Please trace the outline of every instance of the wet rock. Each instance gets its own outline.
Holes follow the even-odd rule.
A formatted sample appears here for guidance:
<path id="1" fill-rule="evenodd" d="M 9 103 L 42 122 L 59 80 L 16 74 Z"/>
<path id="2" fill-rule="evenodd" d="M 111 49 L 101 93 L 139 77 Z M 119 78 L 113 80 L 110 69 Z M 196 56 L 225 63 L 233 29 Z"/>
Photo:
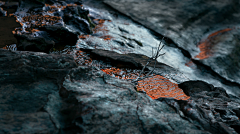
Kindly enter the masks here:
<path id="1" fill-rule="evenodd" d="M 0 49 L 0 58 L 1 62 L 0 79 L 1 84 L 0 87 L 1 93 L 0 116 L 1 124 L 0 132 L 7 133 L 155 133 L 153 132 L 164 133 L 180 132 L 183 133 L 207 133 L 206 131 L 200 130 L 193 124 L 181 118 L 174 109 L 163 103 L 153 100 L 145 94 L 141 94 L 136 92 L 133 85 L 126 81 L 117 79 L 105 74 L 101 71 L 96 71 L 86 67 L 82 67 L 76 68 L 76 65 L 72 57 L 68 55 L 56 55 L 50 54 L 19 51 L 12 51 Z M 63 85 L 62 84 L 64 76 L 65 78 Z M 11 68 L 9 68 L 8 64 L 11 64 Z M 31 127 L 33 125 L 36 127 Z"/>
<path id="2" fill-rule="evenodd" d="M 56 43 L 54 44 L 60 46 L 64 46 L 68 45 L 71 46 L 75 45 L 78 39 L 78 34 L 70 31 L 65 27 L 61 26 L 57 26 L 57 25 L 55 26 L 46 26 L 39 28 L 39 30 L 46 31 L 48 36 L 50 36 L 48 37 Z"/>
<path id="3" fill-rule="evenodd" d="M 188 2 L 188 0 L 184 1 L 156 1 L 140 0 L 142 1 L 134 0 L 130 1 L 120 0 L 105 0 L 104 2 L 138 22 L 164 36 L 173 41 L 177 47 L 188 51 L 193 59 L 200 60 L 205 65 L 211 67 L 211 69 L 221 75 L 225 79 L 239 83 L 240 74 L 239 76 L 238 54 L 236 52 L 239 48 L 238 41 L 239 31 L 239 27 L 238 23 L 239 19 L 240 11 L 238 7 L 240 3 L 237 1 L 227 1 L 221 0 L 204 2 L 200 0 Z"/>
<path id="4" fill-rule="evenodd" d="M 111 51 L 96 49 L 88 49 L 90 50 L 85 49 L 84 51 L 88 52 L 90 53 L 90 57 L 95 60 L 101 60 L 107 63 L 109 63 L 113 66 L 120 68 L 124 68 L 141 69 L 143 66 L 137 61 L 135 61 L 134 57 L 133 57 L 126 55 L 119 54 L 115 52 Z"/>
<path id="5" fill-rule="evenodd" d="M 67 115 L 69 120 L 69 128 L 64 128 L 70 130 L 70 128 L 78 128 L 80 132 L 85 133 L 172 133 L 176 132 L 187 133 L 209 133 L 203 130 L 200 130 L 195 126 L 180 117 L 174 109 L 163 103 L 153 100 L 145 94 L 138 93 L 134 90 L 134 86 L 130 83 L 126 81 L 117 79 L 109 76 L 100 71 L 96 72 L 84 67 L 82 67 L 73 71 L 65 80 L 63 84 L 64 88 L 69 92 L 69 96 L 65 98 L 67 101 L 59 110 L 58 114 L 53 114 L 51 110 L 48 111 L 52 115 L 51 118 L 56 119 L 62 114 Z M 57 102 L 53 100 L 52 103 Z"/>
<path id="6" fill-rule="evenodd" d="M 73 28 L 74 28 L 75 31 L 80 33 L 83 34 L 91 34 L 92 32 L 92 31 L 89 24 L 86 20 L 76 16 L 72 16 L 66 15 L 64 17 L 63 15 L 64 22 L 68 25 L 69 25 Z"/>
<path id="7" fill-rule="evenodd" d="M 82 5 L 73 5 L 71 6 L 66 6 L 66 7 L 63 11 L 64 15 L 62 16 L 64 20 L 65 23 L 76 31 L 82 34 L 91 34 L 92 32 L 92 30 L 95 26 L 92 21 L 88 16 L 89 14 L 89 10 L 85 9 L 84 8 Z"/>
<path id="8" fill-rule="evenodd" d="M 62 26 L 55 25 L 53 26 L 48 26 L 40 27 L 39 30 L 41 30 L 33 33 L 31 33 L 15 34 L 16 39 L 17 37 L 18 42 L 17 46 L 19 51 L 20 50 L 27 51 L 44 52 L 48 53 L 53 47 L 65 46 L 67 45 L 71 46 L 75 45 L 78 39 L 78 35 L 75 33 L 71 32 L 66 28 Z"/>
<path id="9" fill-rule="evenodd" d="M 184 93 L 189 96 L 191 96 L 196 93 L 204 91 L 211 91 L 213 90 L 213 86 L 205 82 L 201 81 L 188 81 L 184 82 L 180 84 L 179 85 L 180 88 L 183 89 Z"/>
<path id="10" fill-rule="evenodd" d="M 35 36 L 23 34 L 24 35 L 16 34 L 15 37 L 17 38 L 18 42 L 17 46 L 18 50 L 27 51 L 44 52 L 48 53 L 50 50 L 51 49 L 54 47 L 55 43 L 54 41 L 48 38 L 46 38 L 42 36 L 35 37 Z"/>
<path id="11" fill-rule="evenodd" d="M 12 51 L 0 49 L 0 63 L 1 61 L 0 70 L 0 102 L 1 100 L 0 109 L 0 126 L 2 126 L 0 129 L 0 133 L 55 133 L 58 131 L 55 126 L 46 110 L 44 110 L 44 107 L 47 103 L 52 95 L 50 94 L 58 94 L 59 88 L 63 79 L 69 71 L 71 69 L 76 67 L 76 64 L 73 59 L 70 55 L 49 55 L 45 53 L 37 53 L 22 51 Z"/>
<path id="12" fill-rule="evenodd" d="M 145 56 L 146 55 L 132 53 L 124 54 L 120 54 L 116 52 L 106 50 L 96 49 L 82 49 L 82 51 L 84 51 L 88 53 L 92 60 L 97 60 L 104 61 L 105 63 L 118 68 L 141 69 L 140 70 L 148 63 L 149 57 Z M 161 75 L 176 82 L 177 83 L 181 83 L 188 80 L 181 72 L 177 70 L 172 67 L 165 64 L 161 62 L 156 62 L 156 66 L 154 61 L 150 60 L 150 63 L 146 67 L 144 71 L 154 70 L 153 69 L 155 65 L 155 67 L 154 72 L 152 73 Z"/>
<path id="13" fill-rule="evenodd" d="M 198 90 L 194 93 L 190 94 L 191 98 L 187 101 L 183 100 L 177 100 L 161 98 L 159 99 L 158 100 L 166 103 L 175 108 L 179 113 L 183 117 L 187 119 L 203 129 L 212 133 L 230 133 L 228 134 L 236 133 L 238 132 L 237 125 L 239 128 L 239 115 L 238 110 L 239 104 L 240 102 L 238 97 L 234 97 L 230 95 L 229 96 L 223 88 L 216 87 L 214 88 L 210 84 L 208 85 L 205 83 L 199 81 L 195 82 L 189 81 L 191 82 L 186 82 L 181 86 L 185 85 L 186 88 L 188 86 L 194 89 Z M 190 86 L 191 84 L 189 83 L 193 83 L 192 87 Z"/>

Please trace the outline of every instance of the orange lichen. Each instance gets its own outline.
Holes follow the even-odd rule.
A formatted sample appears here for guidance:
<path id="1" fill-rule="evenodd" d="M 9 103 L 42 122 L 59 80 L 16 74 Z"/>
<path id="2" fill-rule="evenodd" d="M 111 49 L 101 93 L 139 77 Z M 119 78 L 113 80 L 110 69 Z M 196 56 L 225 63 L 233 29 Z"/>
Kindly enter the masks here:
<path id="1" fill-rule="evenodd" d="M 173 98 L 179 100 L 188 100 L 190 97 L 185 94 L 184 93 L 178 86 L 178 84 L 176 84 L 167 79 L 162 76 L 158 75 L 155 75 L 145 79 L 138 81 L 137 90 L 140 91 L 145 91 L 147 95 L 149 95 L 152 99 L 163 98 Z M 108 68 L 106 69 L 100 69 L 104 72 L 112 76 L 114 76 L 120 79 L 136 79 L 140 72 L 140 71 L 135 72 L 131 71 L 127 73 L 127 71 L 122 69 L 116 68 Z M 143 74 L 141 77 L 144 76 Z"/>
<path id="2" fill-rule="evenodd" d="M 137 90 L 140 91 L 145 91 L 147 95 L 149 95 L 152 99 L 163 98 L 173 98 L 179 100 L 188 100 L 190 97 L 185 94 L 178 86 L 178 84 L 176 84 L 167 79 L 162 76 L 158 75 L 154 75 L 156 76 L 151 77 L 138 81 Z"/>
<path id="3" fill-rule="evenodd" d="M 94 33 L 100 32 L 100 31 L 104 33 L 102 34 L 105 34 L 109 31 L 105 25 L 104 27 L 104 24 L 105 20 L 101 19 L 94 19 L 94 21 L 98 23 L 94 29 L 93 30 Z M 112 39 L 113 37 L 109 35 L 104 35 L 99 37 L 102 38 L 106 41 L 108 41 Z M 112 21 L 110 20 L 106 20 L 110 22 Z"/>
<path id="4" fill-rule="evenodd" d="M 81 39 L 85 39 L 89 37 L 91 35 L 80 35 L 79 38 Z"/>
<path id="5" fill-rule="evenodd" d="M 33 32 L 31 33 L 36 32 L 41 30 L 36 29 L 32 29 L 31 32 Z"/>
<path id="6" fill-rule="evenodd" d="M 6 46 L 1 49 L 7 49 L 7 44 Z"/>
<path id="7" fill-rule="evenodd" d="M 88 57 L 86 53 L 80 50 L 78 51 L 76 51 L 75 56 L 76 57 L 74 57 L 77 64 L 80 65 L 92 65 L 92 59 L 89 57 Z"/>
<path id="8" fill-rule="evenodd" d="M 196 66 L 193 62 L 192 60 L 190 61 L 184 65 L 187 66 L 193 69 L 197 68 L 196 67 Z"/>
<path id="9" fill-rule="evenodd" d="M 105 36 L 100 36 L 100 38 L 102 38 L 107 41 L 107 40 L 111 40 L 113 37 L 109 35 L 103 35 Z"/>
<path id="10" fill-rule="evenodd" d="M 35 15 L 27 16 L 23 17 L 21 22 L 20 23 L 17 19 L 16 22 L 19 22 L 22 27 L 24 24 L 24 22 L 27 26 L 28 24 L 28 28 L 25 29 L 26 33 L 31 33 L 39 31 L 38 29 L 37 31 L 37 28 L 42 27 L 48 24 L 52 25 L 59 22 L 62 18 L 57 16 L 43 15 L 37 14 L 39 15 Z M 14 34 L 21 34 L 20 29 L 15 29 L 16 30 L 11 32 Z"/>
<path id="11" fill-rule="evenodd" d="M 9 17 L 14 16 L 14 14 L 9 14 Z"/>
<path id="12" fill-rule="evenodd" d="M 67 4 L 67 6 L 77 6 L 77 4 Z"/>
<path id="13" fill-rule="evenodd" d="M 11 50 L 17 50 L 16 44 L 11 44 L 13 45 L 7 45 L 2 48 L 2 49 Z"/>
<path id="14" fill-rule="evenodd" d="M 46 7 L 50 7 L 50 11 L 47 12 L 52 13 L 56 11 L 60 8 L 62 10 L 63 10 L 67 7 L 65 6 L 57 5 L 53 5 L 45 4 Z M 75 4 L 69 4 L 66 6 L 75 6 Z"/>
<path id="15" fill-rule="evenodd" d="M 22 18 L 22 22 L 19 23 L 23 26 L 23 23 L 27 23 L 25 24 L 30 25 L 31 28 L 27 28 L 26 30 L 28 30 L 25 32 L 34 32 L 37 30 L 35 29 L 34 31 L 34 28 L 42 27 L 43 26 L 47 24 L 47 23 L 52 25 L 56 23 L 58 23 L 61 18 L 61 17 L 56 16 L 44 15 L 45 16 L 41 15 L 34 15 L 30 16 L 26 16 Z"/>
<path id="16" fill-rule="evenodd" d="M 216 41 L 218 36 L 218 35 L 232 30 L 231 28 L 225 28 L 227 29 L 220 30 L 209 35 L 206 40 L 203 41 L 199 43 L 201 44 L 199 45 L 198 46 L 201 52 L 196 56 L 195 57 L 195 58 L 204 59 L 208 58 L 214 54 L 214 52 L 212 50 L 214 46 L 217 43 L 213 43 L 215 39 Z"/>
<path id="17" fill-rule="evenodd" d="M 104 25 L 105 20 L 101 19 L 94 19 L 94 21 L 98 23 L 93 30 L 94 33 L 96 33 L 100 31 L 103 31 L 101 32 L 105 33 L 109 31 Z"/>
<path id="18" fill-rule="evenodd" d="M 100 69 L 107 74 L 112 75 L 110 76 L 114 76 L 120 79 L 136 79 L 140 72 L 139 71 L 134 73 L 133 72 L 131 73 L 127 73 L 127 71 L 122 69 L 116 68 L 108 68 L 104 69 Z"/>
<path id="19" fill-rule="evenodd" d="M 94 20 L 97 24 L 93 30 L 93 33 L 102 32 L 103 32 L 104 35 L 103 35 L 98 38 L 101 38 L 105 40 L 106 41 L 108 41 L 112 39 L 113 37 L 109 35 L 107 35 L 105 34 L 109 31 L 105 25 L 104 27 L 104 24 L 105 20 L 103 19 L 94 19 Z M 90 37 L 90 35 L 80 35 L 79 38 L 81 39 L 85 39 Z M 106 20 L 110 22 L 112 21 L 108 20 Z"/>

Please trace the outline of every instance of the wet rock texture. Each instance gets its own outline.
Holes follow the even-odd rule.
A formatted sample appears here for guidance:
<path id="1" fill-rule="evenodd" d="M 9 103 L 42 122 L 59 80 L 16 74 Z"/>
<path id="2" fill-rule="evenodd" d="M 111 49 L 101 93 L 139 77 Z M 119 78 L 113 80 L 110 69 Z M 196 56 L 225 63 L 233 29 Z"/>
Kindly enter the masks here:
<path id="1" fill-rule="evenodd" d="M 111 69 L 103 68 L 106 63 L 114 67 L 132 69 L 139 73 L 148 60 L 147 56 L 133 53 L 121 54 L 111 51 L 96 49 L 86 49 L 76 50 L 75 57 L 71 56 L 73 51 L 67 54 L 46 54 L 56 46 L 75 45 L 78 39 L 86 40 L 90 35 L 97 36 L 106 41 L 111 41 L 113 37 L 109 35 L 102 35 L 97 32 L 105 32 L 111 31 L 103 27 L 103 23 L 111 24 L 111 19 L 104 18 L 90 20 L 89 12 L 82 7 L 82 2 L 77 0 L 67 0 L 58 2 L 57 0 L 22 0 L 17 3 L 0 3 L 1 6 L 7 9 L 16 9 L 19 4 L 15 17 L 19 17 L 18 22 L 22 25 L 22 29 L 18 28 L 13 31 L 18 41 L 18 50 L 26 51 L 11 51 L 0 48 L 0 133 L 38 133 L 75 134 L 115 133 L 119 134 L 128 133 L 144 134 L 161 133 L 181 133 L 186 134 L 190 133 L 203 134 L 210 133 L 231 134 L 240 133 L 240 106 L 240 101 L 238 97 L 228 94 L 225 89 L 211 85 L 206 82 L 185 79 L 176 69 L 160 62 L 151 62 L 144 71 L 152 70 L 155 66 L 154 76 L 140 81 L 137 86 L 128 80 L 120 79 L 110 76 L 115 73 L 106 72 Z M 105 0 L 105 2 L 145 25 L 170 38 L 181 47 L 189 51 L 193 59 L 198 60 L 203 64 L 220 66 L 216 70 L 222 67 L 222 61 L 215 63 L 209 61 L 216 59 L 217 54 L 228 55 L 230 60 L 228 64 L 232 64 L 232 59 L 237 65 L 238 31 L 237 27 L 225 28 L 230 24 L 235 25 L 234 16 L 238 16 L 238 2 L 234 1 L 224 2 L 220 0 L 207 2 L 197 1 L 192 2 L 186 1 L 157 1 L 145 1 Z M 147 45 L 138 40 L 120 35 L 121 37 L 136 43 L 137 46 Z M 227 47 L 223 43 L 229 41 L 236 45 L 230 47 L 224 52 L 217 51 Z M 104 64 L 98 67 L 94 66 L 96 59 Z M 129 30 L 119 27 L 120 32 L 129 34 Z M 227 75 L 225 79 L 233 79 L 237 81 L 238 73 L 231 78 Z M 212 23 L 216 23 L 220 26 L 215 28 Z M 224 72 L 217 72 L 225 78 Z M 129 47 L 134 48 L 132 44 L 126 43 Z M 197 46 L 201 50 L 198 54 Z M 223 25 L 225 29 L 219 30 Z M 194 43 L 199 41 L 199 46 Z M 114 38 L 116 42 L 122 42 Z M 231 69 L 237 72 L 237 68 Z M 169 89 L 177 89 L 169 92 Z M 114 71 L 118 73 L 120 69 Z M 229 13 L 233 14 L 226 17 Z"/>
<path id="2" fill-rule="evenodd" d="M 154 100 L 145 94 L 136 92 L 133 84 L 128 81 L 115 78 L 108 75 L 101 71 L 97 71 L 90 67 L 77 67 L 73 58 L 69 55 L 59 55 L 18 51 L 12 51 L 1 49 L 1 53 L 0 57 L 1 63 L 0 81 L 1 99 L 1 112 L 0 116 L 1 124 L 0 132 L 5 133 L 103 133 L 210 133 L 234 133 L 238 132 L 239 122 L 239 98 L 227 94 L 225 90 L 220 88 L 216 88 L 204 82 L 198 81 L 191 81 L 183 83 L 180 86 L 186 94 L 193 89 L 197 89 L 188 94 L 192 97 L 188 100 L 177 100 L 162 98 Z"/>
<path id="3" fill-rule="evenodd" d="M 82 5 L 76 5 L 81 3 L 81 1 L 75 2 L 71 1 L 63 1 L 59 3 L 49 2 L 53 5 L 45 4 L 39 4 L 40 1 L 21 1 L 20 6 L 15 14 L 18 19 L 19 23 L 24 27 L 16 29 L 13 32 L 18 42 L 17 44 L 18 50 L 29 51 L 44 52 L 48 52 L 54 48 L 63 47 L 67 45 L 71 46 L 75 45 L 78 39 L 78 34 L 90 34 L 92 29 L 91 30 L 91 26 L 95 26 L 91 22 L 91 21 L 88 17 L 88 11 L 82 8 Z"/>
<path id="4" fill-rule="evenodd" d="M 55 126 L 51 118 L 45 109 L 45 106 L 48 101 L 51 94 L 58 94 L 62 80 L 69 71 L 69 69 L 76 67 L 76 64 L 71 56 L 67 55 L 48 55 L 45 53 L 21 52 L 22 51 L 11 51 L 0 49 L 0 63 L 1 61 L 0 69 L 0 93 L 1 91 L 0 98 L 0 126 L 2 126 L 0 129 L 0 133 L 52 133 L 56 132 Z"/>
<path id="5" fill-rule="evenodd" d="M 124 133 L 172 133 L 176 132 L 183 133 L 208 133 L 203 130 L 199 130 L 199 128 L 187 121 L 182 119 L 176 112 L 176 111 L 167 105 L 158 101 L 153 100 L 145 94 L 137 93 L 135 90 L 133 85 L 129 82 L 111 77 L 99 71 L 90 73 L 87 68 L 79 68 L 79 70 L 74 70 L 65 80 L 63 84 L 64 88 L 69 92 L 72 92 L 68 95 L 73 97 L 72 101 L 69 101 L 67 109 L 62 109 L 72 118 L 74 118 L 74 121 L 77 127 L 82 130 L 81 133 L 115 133 L 119 134 Z M 59 118 L 59 115 L 53 115 L 52 119 L 53 118 Z M 87 73 L 85 77 L 81 77 L 84 75 L 84 72 Z M 69 100 L 71 98 L 66 96 Z M 52 103 L 55 103 L 54 99 Z"/>
<path id="6" fill-rule="evenodd" d="M 181 1 L 175 0 L 154 1 L 144 0 L 133 0 L 129 1 L 125 0 L 104 0 L 104 2 L 121 12 L 129 16 L 136 21 L 166 37 L 170 38 L 178 47 L 188 51 L 193 59 L 200 60 L 202 64 L 206 65 L 226 79 L 235 82 L 240 83 L 240 77 L 239 62 L 238 57 L 240 56 L 236 52 L 239 48 L 239 24 L 238 26 L 240 11 L 238 7 L 240 3 L 234 0 L 226 1 L 222 0 L 210 1 L 204 1 L 200 0 L 194 1 L 185 0 Z"/>
<path id="7" fill-rule="evenodd" d="M 95 71 L 87 67 L 82 67 L 76 68 L 76 65 L 72 57 L 68 55 L 55 55 L 51 54 L 16 51 L 12 51 L 1 49 L 0 57 L 1 63 L 0 81 L 1 99 L 0 109 L 1 111 L 0 117 L 1 123 L 0 133 L 100 133 L 152 133 L 156 132 L 161 133 L 170 133 L 176 131 L 184 133 L 206 133 L 205 131 L 199 130 L 196 126 L 180 117 L 174 109 L 163 103 L 153 100 L 145 94 L 141 94 L 136 92 L 133 85 L 126 81 L 117 79 L 106 74 L 101 71 Z"/>
<path id="8" fill-rule="evenodd" d="M 239 98 L 228 94 L 226 92 L 223 88 L 215 87 L 204 82 L 198 81 L 189 81 L 183 83 L 179 85 L 184 91 L 187 95 L 189 92 L 191 97 L 188 101 L 182 100 L 177 100 L 162 98 L 158 99 L 159 101 L 164 102 L 172 106 L 178 111 L 183 113 L 186 118 L 191 122 L 195 123 L 195 124 L 200 126 L 204 129 L 212 133 L 239 133 L 239 124 L 240 126 L 239 117 L 239 102 L 240 104 Z"/>

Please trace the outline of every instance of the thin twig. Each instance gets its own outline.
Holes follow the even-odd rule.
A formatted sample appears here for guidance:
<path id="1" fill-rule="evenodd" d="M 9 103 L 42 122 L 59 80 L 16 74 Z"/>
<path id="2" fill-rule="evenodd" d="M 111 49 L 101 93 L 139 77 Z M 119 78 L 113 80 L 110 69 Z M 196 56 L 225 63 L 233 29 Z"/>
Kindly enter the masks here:
<path id="1" fill-rule="evenodd" d="M 134 83 L 138 81 L 146 78 L 149 77 L 149 74 L 150 76 L 155 69 L 157 61 L 157 58 L 164 55 L 166 53 L 160 54 L 159 54 L 162 49 L 163 49 L 164 45 L 161 47 L 161 44 L 164 38 L 164 36 L 158 46 L 157 50 L 156 55 L 152 55 L 153 56 L 149 58 L 146 64 L 142 69 L 140 73 L 136 79 L 131 82 Z M 150 72 L 146 74 L 146 76 L 141 77 L 142 73 L 143 75 L 144 70 L 146 67 L 151 61 L 151 60 L 155 60 L 154 67 Z M 152 49 L 152 54 L 153 54 L 153 50 Z"/>

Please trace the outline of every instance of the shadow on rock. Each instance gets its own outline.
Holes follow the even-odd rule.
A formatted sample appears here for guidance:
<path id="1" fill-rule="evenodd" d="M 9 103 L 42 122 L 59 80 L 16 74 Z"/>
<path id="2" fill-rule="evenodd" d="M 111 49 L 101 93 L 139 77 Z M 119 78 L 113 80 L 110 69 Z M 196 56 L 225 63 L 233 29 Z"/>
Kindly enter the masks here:
<path id="1" fill-rule="evenodd" d="M 240 103 L 239 98 L 226 93 L 225 89 L 218 87 L 214 87 L 210 84 L 200 81 L 188 81 L 178 85 L 180 86 L 186 94 L 190 95 L 190 99 L 186 101 L 182 100 L 167 99 L 163 98 L 158 99 L 158 100 L 166 103 L 175 108 L 182 117 L 185 118 L 200 128 L 201 128 L 212 133 L 219 133 L 224 134 L 228 133 L 230 134 L 239 132 L 238 128 L 240 124 L 239 119 L 239 109 L 238 107 Z"/>

